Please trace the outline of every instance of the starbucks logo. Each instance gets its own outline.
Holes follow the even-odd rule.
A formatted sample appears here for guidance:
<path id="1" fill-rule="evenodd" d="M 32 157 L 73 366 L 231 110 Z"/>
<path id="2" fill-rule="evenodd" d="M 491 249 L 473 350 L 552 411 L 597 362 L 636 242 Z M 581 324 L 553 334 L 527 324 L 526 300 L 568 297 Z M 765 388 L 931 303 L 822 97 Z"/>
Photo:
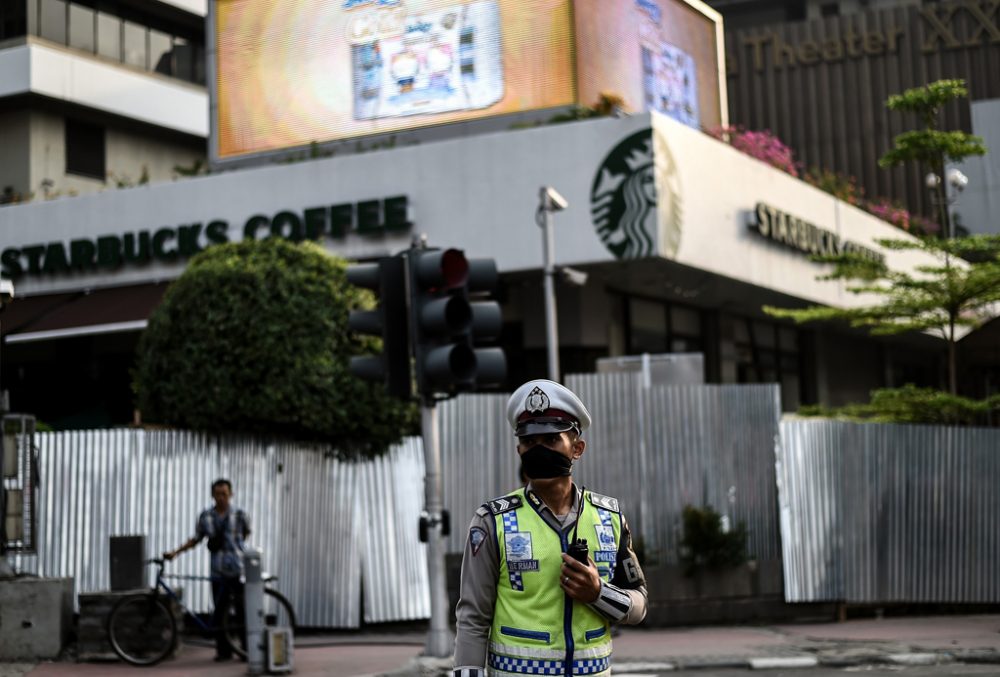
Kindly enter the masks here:
<path id="1" fill-rule="evenodd" d="M 618 144 L 604 160 L 593 183 L 591 194 L 592 219 L 598 235 L 610 252 L 620 259 L 644 258 L 659 255 L 670 257 L 676 255 L 680 240 L 680 194 L 675 163 L 661 133 L 652 129 L 646 129 L 633 134 Z"/>

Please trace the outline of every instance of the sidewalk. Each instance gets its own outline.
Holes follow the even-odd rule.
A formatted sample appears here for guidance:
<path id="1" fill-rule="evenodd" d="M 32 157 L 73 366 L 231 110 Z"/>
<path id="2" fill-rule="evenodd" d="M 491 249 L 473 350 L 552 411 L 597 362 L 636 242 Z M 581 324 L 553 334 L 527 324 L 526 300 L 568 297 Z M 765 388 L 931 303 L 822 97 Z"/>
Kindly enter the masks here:
<path id="1" fill-rule="evenodd" d="M 614 640 L 615 651 L 613 669 L 615 673 L 650 674 L 676 669 L 736 667 L 743 668 L 837 666 L 883 663 L 910 665 L 955 662 L 1000 663 L 1000 615 L 971 615 L 853 620 L 841 623 L 655 629 L 625 628 Z M 409 676 L 446 674 L 437 668 L 450 665 L 450 661 L 420 658 L 424 634 L 376 635 L 361 634 L 331 637 L 305 636 L 295 646 L 296 675 L 318 675 L 342 677 Z M 238 662 L 212 663 L 213 650 L 205 645 L 185 647 L 178 658 L 150 668 L 136 668 L 119 663 L 48 662 L 35 665 L 0 664 L 0 677 L 57 677 L 65 675 L 193 675 L 244 676 L 247 665 Z"/>

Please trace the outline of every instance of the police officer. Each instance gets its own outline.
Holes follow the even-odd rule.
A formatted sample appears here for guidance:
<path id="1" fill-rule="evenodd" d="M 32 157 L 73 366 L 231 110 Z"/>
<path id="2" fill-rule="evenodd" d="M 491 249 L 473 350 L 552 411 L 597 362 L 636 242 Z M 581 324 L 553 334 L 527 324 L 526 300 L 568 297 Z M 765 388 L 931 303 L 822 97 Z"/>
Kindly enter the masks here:
<path id="1" fill-rule="evenodd" d="M 491 676 L 532 675 L 610 675 L 611 623 L 638 624 L 646 615 L 645 580 L 632 548 L 629 529 L 616 499 L 580 489 L 572 482 L 571 471 L 588 446 L 581 436 L 591 423 L 591 416 L 579 398 L 563 385 L 547 380 L 532 380 L 518 388 L 508 401 L 506 415 L 514 431 L 526 486 L 481 505 L 472 519 L 463 560 L 458 607 L 454 677 L 482 677 L 487 667 Z M 567 554 L 574 532 L 589 543 L 586 565 Z"/>

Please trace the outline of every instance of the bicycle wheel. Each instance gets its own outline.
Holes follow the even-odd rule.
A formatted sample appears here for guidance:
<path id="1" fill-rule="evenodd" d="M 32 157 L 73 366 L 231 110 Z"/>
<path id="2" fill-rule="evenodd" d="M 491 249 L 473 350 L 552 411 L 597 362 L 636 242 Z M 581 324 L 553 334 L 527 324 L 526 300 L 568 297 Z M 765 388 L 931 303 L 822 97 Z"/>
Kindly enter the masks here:
<path id="1" fill-rule="evenodd" d="M 107 627 L 108 639 L 113 650 L 123 660 L 136 666 L 148 666 L 158 663 L 171 653 L 175 647 L 177 639 L 176 621 L 164 601 L 154 594 L 129 596 L 119 601 L 113 608 L 108 620 Z"/>
<path id="2" fill-rule="evenodd" d="M 265 627 L 286 627 L 294 629 L 296 624 L 294 612 L 290 603 L 282 594 L 270 589 L 265 589 L 263 599 L 263 614 Z M 238 612 L 237 606 L 230 602 L 223 619 L 223 633 L 226 640 L 232 648 L 234 653 L 241 657 L 246 657 L 246 630 L 245 619 Z"/>

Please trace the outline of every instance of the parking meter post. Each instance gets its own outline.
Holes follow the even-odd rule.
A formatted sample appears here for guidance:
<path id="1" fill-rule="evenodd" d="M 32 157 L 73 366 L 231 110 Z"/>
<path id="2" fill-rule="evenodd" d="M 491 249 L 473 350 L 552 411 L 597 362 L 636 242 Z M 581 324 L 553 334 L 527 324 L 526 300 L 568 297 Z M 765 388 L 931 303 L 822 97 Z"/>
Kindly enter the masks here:
<path id="1" fill-rule="evenodd" d="M 261 570 L 262 553 L 260 549 L 250 548 L 244 554 L 244 571 L 245 575 L 244 598 L 246 636 L 247 664 L 247 675 L 260 675 L 264 673 L 265 661 L 264 649 L 265 637 L 265 626 L 263 606 L 264 585 Z"/>

